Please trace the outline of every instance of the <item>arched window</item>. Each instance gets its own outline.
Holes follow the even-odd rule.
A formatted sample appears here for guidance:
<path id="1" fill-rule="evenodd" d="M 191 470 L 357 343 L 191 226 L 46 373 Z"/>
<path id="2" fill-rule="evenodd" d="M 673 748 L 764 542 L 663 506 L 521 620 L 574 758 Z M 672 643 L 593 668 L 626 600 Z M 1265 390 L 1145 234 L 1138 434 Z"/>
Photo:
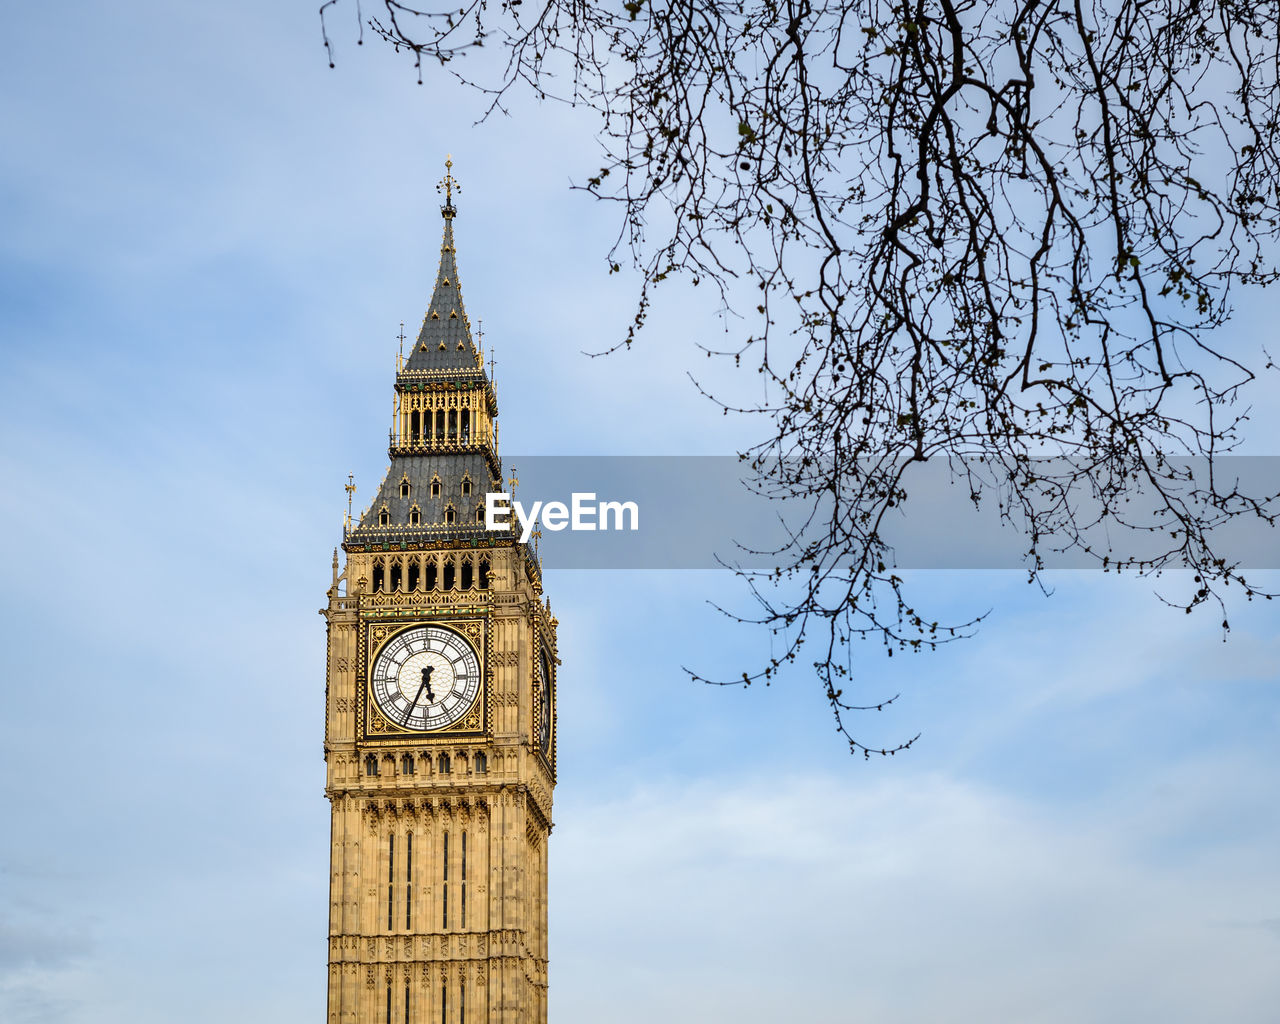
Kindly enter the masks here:
<path id="1" fill-rule="evenodd" d="M 474 770 L 476 774 L 487 774 L 487 755 L 483 752 L 476 752 L 474 759 Z"/>
<path id="2" fill-rule="evenodd" d="M 481 524 L 485 522 L 485 508 L 483 504 L 478 504 L 475 509 L 475 521 Z"/>
<path id="3" fill-rule="evenodd" d="M 441 753 L 438 758 L 437 765 L 437 769 L 440 774 L 450 774 L 451 763 L 449 755 L 445 753 Z"/>
<path id="4" fill-rule="evenodd" d="M 455 581 L 455 567 L 453 561 L 451 560 L 445 562 L 443 573 L 442 590 L 453 590 Z"/>
<path id="5" fill-rule="evenodd" d="M 403 753 L 401 759 L 401 773 L 405 775 L 411 775 L 415 774 L 415 763 L 413 755 L 409 753 Z"/>
<path id="6" fill-rule="evenodd" d="M 390 584 L 389 588 L 391 592 L 399 592 L 401 588 L 402 574 L 402 564 L 399 558 L 391 561 L 390 570 Z"/>
<path id="7" fill-rule="evenodd" d="M 409 523 L 412 525 L 419 525 L 421 516 L 419 507 L 415 504 L 411 509 L 409 515 Z"/>
<path id="8" fill-rule="evenodd" d="M 366 776 L 375 777 L 379 775 L 377 758 L 374 755 L 370 754 L 365 757 L 365 772 Z"/>
<path id="9" fill-rule="evenodd" d="M 402 478 L 400 485 L 400 498 L 408 498 L 411 493 L 411 486 L 407 476 Z"/>
<path id="10" fill-rule="evenodd" d="M 464 560 L 461 566 L 461 572 L 460 589 L 467 590 L 473 586 L 473 566 L 471 560 Z"/>
<path id="11" fill-rule="evenodd" d="M 472 482 L 469 475 L 464 475 L 461 482 L 461 494 L 464 496 L 469 496 L 472 492 Z"/>
<path id="12" fill-rule="evenodd" d="M 460 413 L 461 429 L 461 440 L 465 443 L 469 440 L 470 432 L 470 411 L 465 409 Z"/>
<path id="13" fill-rule="evenodd" d="M 488 589 L 490 582 L 490 563 L 486 560 L 482 560 L 479 565 L 478 582 L 479 589 Z"/>
<path id="14" fill-rule="evenodd" d="M 421 425 L 420 414 L 416 409 L 412 411 L 410 418 L 410 433 L 411 439 L 415 441 L 420 438 Z"/>
<path id="15" fill-rule="evenodd" d="M 444 521 L 446 525 L 454 525 L 456 518 L 456 512 L 453 506 L 449 504 L 444 511 Z"/>
<path id="16" fill-rule="evenodd" d="M 389 511 L 384 505 L 379 512 L 379 525 L 386 526 L 390 524 L 390 516 Z"/>
<path id="17" fill-rule="evenodd" d="M 430 492 L 432 497 L 436 497 L 440 496 L 441 490 L 441 483 L 439 477 L 434 475 L 430 483 Z"/>
<path id="18" fill-rule="evenodd" d="M 380 593 L 383 589 L 385 571 L 383 562 L 380 559 L 374 562 L 373 568 L 372 589 L 374 593 Z"/>

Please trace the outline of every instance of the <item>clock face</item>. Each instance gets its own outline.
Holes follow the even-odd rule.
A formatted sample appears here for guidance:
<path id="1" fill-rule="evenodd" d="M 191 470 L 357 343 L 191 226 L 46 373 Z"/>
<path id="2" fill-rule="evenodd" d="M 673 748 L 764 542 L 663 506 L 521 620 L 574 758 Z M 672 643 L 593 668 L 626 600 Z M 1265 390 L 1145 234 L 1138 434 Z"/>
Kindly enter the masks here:
<path id="1" fill-rule="evenodd" d="M 551 675 L 549 659 L 545 651 L 541 651 L 539 662 L 539 681 L 540 719 L 538 727 L 538 739 L 540 747 L 545 755 L 549 752 L 551 737 Z"/>
<path id="2" fill-rule="evenodd" d="M 437 626 L 415 626 L 397 634 L 378 652 L 371 676 L 371 692 L 376 705 L 386 717 L 404 728 L 419 731 L 439 730 L 458 721 L 472 708 L 480 689 L 481 679 L 478 659 L 469 642 L 452 630 Z"/>

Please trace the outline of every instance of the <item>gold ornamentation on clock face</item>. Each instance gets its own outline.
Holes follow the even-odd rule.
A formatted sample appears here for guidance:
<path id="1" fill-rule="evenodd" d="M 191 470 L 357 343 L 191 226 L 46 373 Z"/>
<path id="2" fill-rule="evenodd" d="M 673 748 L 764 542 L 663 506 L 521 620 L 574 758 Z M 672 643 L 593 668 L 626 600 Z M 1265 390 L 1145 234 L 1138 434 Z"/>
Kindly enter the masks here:
<path id="1" fill-rule="evenodd" d="M 443 626 L 414 626 L 397 634 L 378 652 L 370 679 L 371 694 L 379 710 L 390 720 L 407 729 L 418 731 L 439 730 L 455 723 L 469 711 L 479 694 L 481 678 L 478 658 L 470 643 L 458 633 Z"/>

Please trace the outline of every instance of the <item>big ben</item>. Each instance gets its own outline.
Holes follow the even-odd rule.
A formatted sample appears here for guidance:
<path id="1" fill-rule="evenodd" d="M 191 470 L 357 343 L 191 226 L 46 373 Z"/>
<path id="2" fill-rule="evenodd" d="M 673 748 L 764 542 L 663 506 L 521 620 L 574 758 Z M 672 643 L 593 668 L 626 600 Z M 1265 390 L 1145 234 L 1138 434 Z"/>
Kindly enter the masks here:
<path id="1" fill-rule="evenodd" d="M 454 240 L 456 182 L 449 163 L 442 183 L 443 237 L 434 291 L 411 352 L 397 363 L 387 473 L 366 512 L 348 519 L 328 596 L 325 750 L 331 817 L 328 1024 L 545 1024 L 547 1017 L 547 852 L 556 761 L 556 622 L 543 595 L 537 554 L 512 532 L 486 530 L 485 495 L 504 489 L 497 443 L 497 399 L 463 305 Z"/>

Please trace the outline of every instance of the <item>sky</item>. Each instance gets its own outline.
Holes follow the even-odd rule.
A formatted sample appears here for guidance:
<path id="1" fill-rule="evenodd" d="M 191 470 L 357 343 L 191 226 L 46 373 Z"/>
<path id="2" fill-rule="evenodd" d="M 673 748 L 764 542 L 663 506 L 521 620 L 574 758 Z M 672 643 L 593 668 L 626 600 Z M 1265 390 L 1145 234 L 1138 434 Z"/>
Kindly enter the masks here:
<path id="1" fill-rule="evenodd" d="M 325 1011 L 328 809 L 323 793 L 324 600 L 350 472 L 367 501 L 383 473 L 397 334 L 424 314 L 441 242 L 436 182 L 450 153 L 458 181 L 457 257 L 469 314 L 495 357 L 504 456 L 731 455 L 760 428 L 709 406 L 687 374 L 729 389 L 754 387 L 709 366 L 696 347 L 725 337 L 710 296 L 671 289 L 633 351 L 589 359 L 624 334 L 636 278 L 606 273 L 618 212 L 568 187 L 595 167 L 594 121 L 581 111 L 525 104 L 481 124 L 478 98 L 443 82 L 419 86 L 409 64 L 380 45 L 358 46 L 352 8 L 330 21 L 338 67 L 328 68 L 314 4 L 140 3 L 9 4 L 0 85 L 0 507 L 6 539 L 0 654 L 0 1019 L 10 1023 L 315 1022 Z M 560 622 L 559 773 L 551 851 L 551 1018 L 557 1024 L 655 1021 L 1273 1021 L 1280 1001 L 1280 638 L 1273 604 L 1234 601 L 1227 640 L 1214 613 L 1185 616 L 1157 600 L 1178 584 L 1078 571 L 1049 573 L 1047 595 L 1018 571 L 911 571 L 909 581 L 940 617 L 988 616 L 975 637 L 928 655 L 887 659 L 874 643 L 858 652 L 861 693 L 902 698 L 855 726 L 875 746 L 922 736 L 895 758 L 851 759 L 811 676 L 796 670 L 769 687 L 715 688 L 693 683 L 684 669 L 731 676 L 770 653 L 769 637 L 714 610 L 748 607 L 741 582 L 727 572 L 547 568 L 546 589 Z M 1248 298 L 1229 331 L 1243 352 L 1271 341 L 1267 308 Z M 1275 456 L 1277 387 L 1259 389 L 1250 453 Z"/>

